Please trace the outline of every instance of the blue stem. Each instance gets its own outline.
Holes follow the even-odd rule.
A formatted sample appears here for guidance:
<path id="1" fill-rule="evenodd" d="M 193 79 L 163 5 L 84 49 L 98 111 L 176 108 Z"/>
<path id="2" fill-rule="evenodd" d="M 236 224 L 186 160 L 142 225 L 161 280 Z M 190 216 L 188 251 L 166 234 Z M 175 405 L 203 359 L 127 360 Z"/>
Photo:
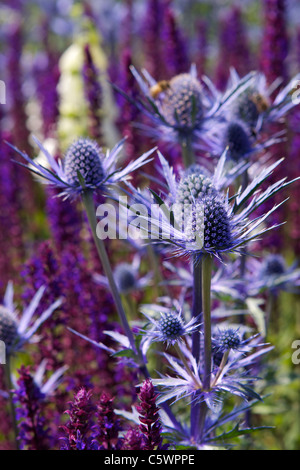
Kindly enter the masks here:
<path id="1" fill-rule="evenodd" d="M 192 313 L 192 317 L 199 317 L 199 315 L 202 315 L 202 260 L 195 256 L 193 264 L 193 296 Z M 195 437 L 196 432 L 198 424 L 200 417 L 200 405 L 197 403 L 191 403 L 191 435 Z M 193 356 L 199 364 L 200 354 L 200 340 L 201 334 L 199 329 L 194 332 L 192 336 L 192 352 Z"/>

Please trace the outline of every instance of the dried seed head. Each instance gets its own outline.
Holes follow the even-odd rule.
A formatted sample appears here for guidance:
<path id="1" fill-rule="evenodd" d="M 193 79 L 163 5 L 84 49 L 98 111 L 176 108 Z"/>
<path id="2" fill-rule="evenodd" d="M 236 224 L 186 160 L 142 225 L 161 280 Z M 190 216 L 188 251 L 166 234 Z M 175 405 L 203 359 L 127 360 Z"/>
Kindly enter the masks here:
<path id="1" fill-rule="evenodd" d="M 10 311 L 6 308 L 5 307 L 0 305 L 0 340 L 4 342 L 6 346 L 6 347 L 10 347 L 14 343 L 18 336 L 18 334 L 17 325 L 14 317 Z"/>
<path id="2" fill-rule="evenodd" d="M 87 185 L 97 185 L 104 179 L 104 169 L 101 161 L 104 157 L 102 151 L 96 142 L 89 139 L 81 138 L 70 146 L 65 157 L 65 173 L 67 181 L 70 185 L 79 185 L 80 183 L 78 176 L 79 171 Z"/>
<path id="3" fill-rule="evenodd" d="M 203 115 L 202 92 L 202 88 L 200 82 L 190 74 L 186 73 L 175 76 L 171 79 L 168 87 L 165 92 L 162 104 L 162 113 L 167 122 L 172 126 L 178 129 L 190 131 L 201 126 Z"/>

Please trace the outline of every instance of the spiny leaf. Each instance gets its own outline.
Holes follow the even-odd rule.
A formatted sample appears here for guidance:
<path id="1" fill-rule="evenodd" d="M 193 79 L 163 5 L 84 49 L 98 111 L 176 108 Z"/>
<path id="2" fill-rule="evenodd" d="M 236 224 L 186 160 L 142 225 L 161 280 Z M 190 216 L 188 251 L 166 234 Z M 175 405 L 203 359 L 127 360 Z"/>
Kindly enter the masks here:
<path id="1" fill-rule="evenodd" d="M 240 428 L 238 423 L 233 429 L 227 432 L 222 433 L 222 434 L 211 439 L 211 441 L 217 441 L 231 439 L 245 435 L 248 435 L 260 430 L 270 429 L 274 429 L 274 427 L 270 426 L 266 426 L 247 428 Z"/>

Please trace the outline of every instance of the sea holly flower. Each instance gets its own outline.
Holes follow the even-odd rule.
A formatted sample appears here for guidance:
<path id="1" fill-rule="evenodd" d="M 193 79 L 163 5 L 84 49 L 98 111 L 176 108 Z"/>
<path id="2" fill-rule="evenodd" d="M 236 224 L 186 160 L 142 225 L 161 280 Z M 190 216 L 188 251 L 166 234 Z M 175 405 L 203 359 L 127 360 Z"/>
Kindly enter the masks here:
<path id="1" fill-rule="evenodd" d="M 300 289 L 300 270 L 297 262 L 293 263 L 289 266 L 287 265 L 285 260 L 281 255 L 275 254 L 270 254 L 260 260 L 256 259 L 256 258 L 249 260 L 246 276 L 247 290 L 249 296 L 253 297 L 265 291 L 270 290 L 273 294 L 282 290 L 295 293 L 299 293 Z"/>
<path id="2" fill-rule="evenodd" d="M 252 154 L 268 148 L 277 143 L 282 141 L 286 132 L 282 130 L 270 133 L 265 132 L 270 124 L 280 123 L 287 114 L 297 103 L 292 99 L 293 91 L 299 80 L 299 74 L 294 77 L 283 89 L 278 92 L 275 98 L 272 97 L 274 92 L 281 84 L 281 79 L 276 80 L 271 86 L 268 85 L 265 75 L 259 72 L 254 72 L 239 93 L 235 95 L 235 99 L 226 101 L 222 107 L 222 113 L 215 116 L 207 122 L 204 133 L 200 134 L 197 148 L 208 151 L 217 156 L 228 146 L 229 150 L 228 155 L 235 163 L 242 158 L 247 158 Z M 231 69 L 230 77 L 225 95 L 235 88 L 249 76 L 240 77 L 235 70 Z M 207 77 L 202 77 L 217 101 L 222 98 L 223 94 L 217 91 Z"/>
<path id="3" fill-rule="evenodd" d="M 188 73 L 182 73 L 172 78 L 166 85 L 162 95 L 161 104 L 162 115 L 167 123 L 180 134 L 184 135 L 188 135 L 196 129 L 200 129 L 202 122 L 204 113 L 202 100 L 202 94 L 203 92 L 201 84 L 196 77 Z"/>
<path id="4" fill-rule="evenodd" d="M 73 186 L 81 184 L 79 174 L 83 177 L 85 185 L 93 187 L 96 187 L 98 183 L 104 179 L 104 170 L 102 162 L 104 155 L 96 142 L 88 139 L 80 139 L 69 147 L 65 156 L 64 165 L 65 176 L 68 183 Z"/>
<path id="5" fill-rule="evenodd" d="M 228 108 L 229 114 L 232 118 L 244 121 L 246 125 L 256 133 L 264 129 L 265 124 L 280 122 L 285 115 L 296 105 L 292 98 L 292 92 L 300 78 L 299 73 L 285 86 L 280 91 L 279 88 L 282 84 L 282 79 L 278 78 L 269 86 L 265 73 L 256 72 L 253 79 L 247 88 L 238 96 L 237 100 L 231 102 Z M 232 68 L 228 87 L 234 87 L 240 82 L 241 78 L 233 68 Z M 274 99 L 274 91 L 276 95 Z"/>
<path id="6" fill-rule="evenodd" d="M 153 342 L 162 342 L 167 343 L 167 346 L 173 345 L 183 340 L 185 336 L 190 334 L 199 329 L 200 326 L 199 319 L 194 317 L 190 321 L 186 322 L 183 318 L 182 314 L 182 310 L 178 311 L 166 308 L 161 310 L 159 319 L 154 318 L 143 311 L 142 312 L 149 321 L 150 328 L 146 330 L 146 332 L 142 340 L 143 344 L 150 344 Z"/>
<path id="7" fill-rule="evenodd" d="M 215 333 L 213 340 L 214 346 L 214 350 L 218 352 L 222 352 L 223 353 L 230 350 L 230 349 L 237 350 L 238 350 L 241 345 L 241 338 L 239 333 L 239 329 L 227 328 L 229 329 L 219 329 L 217 333 L 216 335 Z"/>
<path id="8" fill-rule="evenodd" d="M 179 205 L 191 204 L 196 200 L 206 196 L 215 196 L 226 189 L 235 181 L 237 177 L 250 168 L 254 167 L 254 163 L 250 166 L 248 162 L 242 161 L 238 162 L 233 166 L 228 164 L 228 159 L 227 157 L 228 149 L 225 149 L 220 155 L 213 171 L 211 171 L 202 165 L 196 163 L 189 166 L 177 176 L 174 171 L 160 151 L 157 152 L 160 164 L 157 168 L 160 178 L 151 178 L 156 182 L 159 187 L 161 196 L 168 205 L 178 204 Z M 128 187 L 133 189 L 129 182 Z"/>
<path id="9" fill-rule="evenodd" d="M 20 350 L 26 343 L 35 341 L 34 335 L 38 329 L 52 314 L 63 302 L 60 298 L 53 303 L 32 323 L 33 316 L 38 307 L 46 288 L 42 286 L 36 293 L 28 306 L 24 308 L 21 316 L 17 313 L 13 299 L 13 287 L 12 283 L 9 283 L 6 290 L 2 305 L 0 305 L 0 340 L 5 343 L 7 353 L 12 354 Z"/>
<path id="10" fill-rule="evenodd" d="M 133 258 L 131 263 L 127 262 L 123 262 L 118 264 L 114 270 L 115 281 L 120 293 L 125 294 L 134 291 L 143 289 L 149 285 L 153 274 L 150 272 L 143 276 L 139 275 L 141 260 L 140 256 L 137 253 Z M 96 273 L 94 276 L 94 280 L 99 284 L 103 285 L 109 289 L 109 285 L 106 277 Z"/>
<path id="11" fill-rule="evenodd" d="M 228 148 L 228 155 L 233 161 L 238 162 L 242 158 L 247 156 L 251 153 L 252 147 L 251 137 L 249 134 L 248 129 L 244 126 L 242 122 L 232 121 L 234 122 L 229 122 L 225 129 L 224 136 L 224 141 L 223 146 Z"/>
<path id="12" fill-rule="evenodd" d="M 60 194 L 66 198 L 79 196 L 83 191 L 88 190 L 100 191 L 104 193 L 117 184 L 129 180 L 129 174 L 144 165 L 150 161 L 149 157 L 153 149 L 145 153 L 134 161 L 130 162 L 125 168 L 118 168 L 118 164 L 125 139 L 121 140 L 112 150 L 103 151 L 96 142 L 90 139 L 80 138 L 76 141 L 68 148 L 63 163 L 61 160 L 57 161 L 47 150 L 38 139 L 34 137 L 35 142 L 48 161 L 48 167 L 43 166 L 35 160 L 32 160 L 28 155 L 13 147 L 28 163 L 28 165 L 23 165 L 38 176 L 43 178 L 45 183 L 60 189 Z"/>
<path id="13" fill-rule="evenodd" d="M 251 218 L 252 214 L 268 199 L 290 185 L 294 180 L 287 182 L 285 178 L 271 185 L 266 190 L 261 190 L 261 185 L 282 161 L 280 160 L 275 163 L 260 170 L 260 174 L 254 176 L 253 181 L 245 188 L 240 187 L 237 193 L 233 197 L 229 198 L 228 194 L 210 195 L 197 199 L 192 204 L 188 205 L 181 220 L 176 220 L 176 211 L 169 202 L 169 198 L 162 199 L 153 192 L 139 191 L 130 186 L 135 202 L 141 203 L 148 207 L 148 216 L 140 216 L 142 220 L 150 219 L 148 224 L 141 225 L 142 230 L 148 231 L 150 242 L 165 244 L 169 250 L 179 255 L 196 255 L 200 257 L 204 254 L 209 254 L 221 259 L 225 253 L 236 252 L 241 252 L 243 247 L 259 237 L 264 233 L 278 226 L 274 225 L 267 227 L 263 225 L 266 220 L 284 201 L 280 203 L 267 212 L 255 218 Z M 177 187 L 174 175 L 168 166 L 168 186 L 175 195 Z"/>
<path id="14" fill-rule="evenodd" d="M 209 389 L 205 389 L 203 383 L 203 373 L 201 361 L 197 363 L 191 352 L 190 348 L 181 343 L 180 348 L 184 357 L 184 361 L 165 352 L 164 357 L 168 362 L 170 373 L 157 379 L 153 379 L 153 384 L 161 391 L 160 396 L 157 402 L 159 404 L 164 401 L 170 399 L 176 401 L 188 398 L 191 402 L 198 403 L 205 402 L 210 410 L 214 413 L 222 407 L 223 392 L 228 392 L 241 398 L 247 401 L 250 398 L 260 399 L 259 395 L 249 386 L 257 379 L 246 372 L 260 356 L 270 351 L 273 347 L 261 342 L 259 335 L 254 335 L 246 340 L 240 341 L 239 348 L 226 348 L 229 352 L 225 361 L 211 370 L 210 385 Z"/>
<path id="15" fill-rule="evenodd" d="M 182 177 L 179 182 L 178 187 L 176 193 L 176 202 L 180 204 L 189 204 L 193 203 L 196 199 L 217 194 L 216 188 L 213 185 L 211 175 L 207 175 L 202 168 L 194 165 L 192 169 L 190 167 L 188 170 Z"/>
<path id="16" fill-rule="evenodd" d="M 237 163 L 250 158 L 254 154 L 267 149 L 273 145 L 283 140 L 283 130 L 273 134 L 269 137 L 268 133 L 264 138 L 258 139 L 256 135 L 243 120 L 228 115 L 222 120 L 211 120 L 206 129 L 206 133 L 199 137 L 198 148 L 209 152 L 212 157 L 218 157 L 226 148 L 227 152 L 227 158 L 236 164 Z"/>
<path id="17" fill-rule="evenodd" d="M 188 141 L 194 143 L 203 132 L 207 121 L 212 118 L 221 117 L 223 106 L 228 105 L 240 93 L 241 93 L 252 79 L 252 73 L 240 80 L 239 83 L 227 91 L 224 95 L 220 95 L 213 86 L 209 87 L 204 87 L 197 77 L 197 72 L 194 64 L 188 73 L 183 73 L 175 76 L 168 81 L 166 80 L 156 81 L 144 68 L 141 75 L 132 65 L 131 70 L 140 87 L 145 99 L 139 98 L 133 101 L 122 90 L 118 89 L 118 91 L 135 104 L 150 120 L 153 125 L 138 125 L 147 134 L 155 138 L 171 143 L 183 143 Z"/>
<path id="18" fill-rule="evenodd" d="M 176 76 L 168 81 L 164 80 L 157 82 L 145 71 L 143 71 L 143 76 L 139 75 L 135 68 L 131 66 L 131 70 L 147 100 L 147 103 L 137 100 L 135 103 L 151 120 L 155 127 L 145 126 L 144 130 L 154 137 L 160 137 L 164 140 L 172 142 L 181 142 L 194 136 L 197 131 L 202 128 L 205 114 L 205 97 L 203 93 L 203 88 L 193 68 L 190 73 L 183 73 Z"/>

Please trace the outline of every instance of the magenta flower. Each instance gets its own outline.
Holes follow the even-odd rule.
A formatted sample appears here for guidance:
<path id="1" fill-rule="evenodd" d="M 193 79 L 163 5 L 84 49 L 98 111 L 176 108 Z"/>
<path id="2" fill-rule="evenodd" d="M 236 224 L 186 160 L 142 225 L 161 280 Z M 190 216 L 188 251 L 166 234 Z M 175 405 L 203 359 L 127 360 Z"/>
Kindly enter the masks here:
<path id="1" fill-rule="evenodd" d="M 144 437 L 144 441 L 143 450 L 157 450 L 162 449 L 162 437 L 161 435 L 162 427 L 159 416 L 159 409 L 156 404 L 157 395 L 155 391 L 151 379 L 146 379 L 142 385 L 140 391 L 139 396 L 140 404 L 136 408 L 140 415 L 139 419 L 141 423 L 139 428 L 142 433 Z"/>

